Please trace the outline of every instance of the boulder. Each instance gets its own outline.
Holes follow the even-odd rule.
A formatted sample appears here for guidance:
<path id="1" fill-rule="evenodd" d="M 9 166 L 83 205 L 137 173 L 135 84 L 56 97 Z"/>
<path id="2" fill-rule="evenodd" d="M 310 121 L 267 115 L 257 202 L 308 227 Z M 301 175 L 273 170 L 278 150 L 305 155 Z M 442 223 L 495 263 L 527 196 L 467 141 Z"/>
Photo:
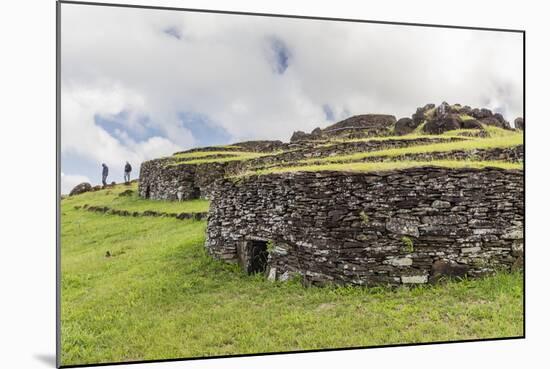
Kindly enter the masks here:
<path id="1" fill-rule="evenodd" d="M 92 190 L 92 188 L 91 184 L 87 182 L 82 182 L 84 183 L 81 183 L 76 186 L 71 190 L 69 195 L 72 196 L 84 193 Z"/>
<path id="2" fill-rule="evenodd" d="M 471 115 L 472 109 L 471 107 L 466 105 L 467 106 L 463 106 L 459 109 L 459 113 L 462 114 Z"/>
<path id="3" fill-rule="evenodd" d="M 488 116 L 490 117 L 485 117 L 480 119 L 479 121 L 483 124 L 487 125 L 494 126 L 505 129 L 510 129 L 510 126 L 508 122 L 504 120 L 505 121 L 500 120 L 498 117 L 492 116 Z"/>
<path id="4" fill-rule="evenodd" d="M 447 131 L 459 129 L 462 127 L 462 122 L 460 118 L 457 114 L 447 114 L 443 116 L 438 116 L 433 119 L 428 121 L 424 126 L 423 131 L 429 134 L 440 134 Z M 443 111 L 444 107 L 440 110 Z M 441 106 L 437 108 L 439 110 Z"/>
<path id="5" fill-rule="evenodd" d="M 416 111 L 412 116 L 412 118 L 413 122 L 416 127 L 419 125 L 427 118 L 426 113 L 428 111 L 435 108 L 435 104 L 427 104 L 423 107 L 418 107 Z"/>
<path id="6" fill-rule="evenodd" d="M 295 131 L 292 135 L 290 139 L 290 142 L 294 142 L 308 139 L 309 137 L 309 135 L 302 131 Z"/>
<path id="7" fill-rule="evenodd" d="M 404 135 L 408 134 L 412 132 L 417 128 L 419 124 L 415 124 L 415 122 L 410 118 L 400 118 L 396 123 L 394 129 L 394 133 L 397 135 Z"/>
<path id="8" fill-rule="evenodd" d="M 371 135 L 384 135 L 390 133 L 396 121 L 394 115 L 376 114 L 365 114 L 353 116 L 333 124 L 323 129 L 316 128 L 309 134 L 302 131 L 295 131 L 290 140 L 291 143 L 307 140 L 317 140 L 329 137 L 337 137 L 356 138 L 365 137 Z"/>
<path id="9" fill-rule="evenodd" d="M 524 130 L 524 119 L 521 117 L 519 117 L 514 120 L 514 127 L 517 129 Z"/>
<path id="10" fill-rule="evenodd" d="M 460 104 L 453 104 L 455 105 L 450 105 L 450 112 L 455 113 L 460 113 L 460 111 L 462 107 Z"/>
<path id="11" fill-rule="evenodd" d="M 446 102 L 444 102 L 436 108 L 434 114 L 433 118 L 436 119 L 438 119 L 446 117 L 451 110 L 450 105 Z"/>
<path id="12" fill-rule="evenodd" d="M 318 127 L 314 129 L 311 133 L 311 135 L 316 136 L 320 136 L 322 135 L 322 131 L 321 128 Z"/>
<path id="13" fill-rule="evenodd" d="M 388 128 L 395 124 L 396 120 L 395 116 L 391 115 L 381 114 L 365 114 L 361 115 L 356 115 L 336 123 L 327 127 L 322 131 L 326 132 L 335 131 L 345 129 L 373 129 Z"/>
<path id="14" fill-rule="evenodd" d="M 462 122 L 462 128 L 467 129 L 483 129 L 483 127 L 481 123 L 478 120 L 474 119 L 467 119 Z"/>
<path id="15" fill-rule="evenodd" d="M 504 125 L 508 124 L 508 123 L 500 113 L 496 113 L 492 116 L 495 118 Z"/>
<path id="16" fill-rule="evenodd" d="M 425 120 L 425 110 L 422 108 L 417 108 L 416 112 L 412 115 L 412 120 L 414 125 L 418 126 L 419 125 Z"/>
<path id="17" fill-rule="evenodd" d="M 471 111 L 471 115 L 475 118 L 477 119 L 481 119 L 490 117 L 493 115 L 491 111 L 491 110 L 484 108 L 480 109 L 476 108 Z"/>

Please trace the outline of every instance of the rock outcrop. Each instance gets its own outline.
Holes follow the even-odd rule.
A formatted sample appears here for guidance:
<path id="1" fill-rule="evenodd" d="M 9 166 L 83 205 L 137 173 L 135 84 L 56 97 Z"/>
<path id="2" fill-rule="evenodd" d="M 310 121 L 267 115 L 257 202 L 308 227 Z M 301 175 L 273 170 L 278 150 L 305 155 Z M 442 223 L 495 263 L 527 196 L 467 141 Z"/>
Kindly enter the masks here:
<path id="1" fill-rule="evenodd" d="M 342 121 L 336 123 L 327 127 L 321 131 L 326 133 L 344 129 L 358 129 L 377 130 L 381 130 L 389 128 L 396 122 L 396 118 L 392 115 L 382 114 L 365 114 L 363 115 L 359 115 L 353 116 Z"/>
<path id="2" fill-rule="evenodd" d="M 295 131 L 292 135 L 290 139 L 290 142 L 293 142 L 305 140 L 309 139 L 312 136 L 302 131 Z"/>
<path id="3" fill-rule="evenodd" d="M 87 182 L 83 182 L 74 187 L 70 192 L 69 196 L 72 196 L 84 193 L 92 190 L 92 188 L 91 184 Z"/>
<path id="4" fill-rule="evenodd" d="M 402 118 L 397 121 L 395 125 L 394 132 L 397 135 L 404 135 L 412 133 L 418 126 L 420 124 L 416 124 L 414 120 L 410 118 Z"/>
<path id="5" fill-rule="evenodd" d="M 435 104 L 428 104 L 423 107 L 421 107 L 417 108 L 416 112 L 412 115 L 413 124 L 416 128 L 417 127 L 424 122 L 427 118 L 427 111 L 431 111 L 435 108 Z"/>
<path id="6" fill-rule="evenodd" d="M 524 119 L 521 117 L 519 117 L 514 120 L 514 126 L 515 128 L 520 130 L 524 130 Z"/>
<path id="7" fill-rule="evenodd" d="M 476 108 L 472 109 L 471 107 L 458 104 L 451 105 L 445 102 L 436 107 L 434 104 L 428 104 L 423 107 L 419 107 L 411 117 L 412 123 L 407 122 L 407 126 L 404 130 L 411 132 L 423 123 L 422 131 L 429 134 L 440 134 L 448 131 L 460 129 L 475 129 L 479 130 L 483 129 L 483 125 L 494 126 L 505 129 L 511 129 L 510 125 L 500 113 L 494 113 L 490 110 L 485 108 Z M 398 127 L 396 123 L 395 134 L 407 134 L 402 132 L 404 128 Z M 401 127 L 406 123 L 402 122 Z"/>
<path id="8" fill-rule="evenodd" d="M 430 134 L 440 134 L 447 131 L 455 130 L 463 128 L 462 122 L 458 114 L 445 113 L 440 115 L 436 114 L 434 118 L 426 121 L 423 131 Z"/>
<path id="9" fill-rule="evenodd" d="M 354 138 L 374 136 L 387 135 L 391 132 L 393 126 L 396 122 L 395 116 L 383 114 L 366 114 L 353 116 L 322 129 L 317 127 L 309 134 L 302 131 L 298 131 L 294 132 L 290 139 L 291 142 L 295 142 L 309 140 L 324 140 L 337 137 L 342 138 Z"/>

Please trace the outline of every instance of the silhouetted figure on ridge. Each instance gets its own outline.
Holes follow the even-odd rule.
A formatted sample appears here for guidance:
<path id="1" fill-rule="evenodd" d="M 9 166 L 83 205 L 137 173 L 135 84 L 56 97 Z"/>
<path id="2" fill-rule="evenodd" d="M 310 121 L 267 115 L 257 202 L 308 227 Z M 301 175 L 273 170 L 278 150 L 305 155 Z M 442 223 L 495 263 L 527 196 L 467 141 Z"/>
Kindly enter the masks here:
<path id="1" fill-rule="evenodd" d="M 109 170 L 106 164 L 104 163 L 102 163 L 103 170 L 102 171 L 102 180 L 103 186 L 106 186 L 107 184 L 107 182 L 106 182 Z"/>
<path id="2" fill-rule="evenodd" d="M 132 170 L 132 168 L 128 161 L 127 161 L 124 168 L 124 180 L 127 185 L 130 181 L 130 174 Z"/>

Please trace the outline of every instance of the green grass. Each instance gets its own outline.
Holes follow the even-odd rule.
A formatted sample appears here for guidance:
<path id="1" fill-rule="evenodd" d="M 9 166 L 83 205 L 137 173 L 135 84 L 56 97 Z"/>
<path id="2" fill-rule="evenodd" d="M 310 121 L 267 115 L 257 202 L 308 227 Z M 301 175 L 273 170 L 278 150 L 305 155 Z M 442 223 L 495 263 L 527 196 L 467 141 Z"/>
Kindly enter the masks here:
<path id="1" fill-rule="evenodd" d="M 461 114 L 459 117 L 461 121 L 464 121 L 473 120 L 476 119 L 471 116 L 466 114 Z"/>
<path id="2" fill-rule="evenodd" d="M 465 137 L 458 134 L 460 132 L 451 131 L 438 135 L 425 134 L 420 131 L 416 130 L 411 133 L 406 135 L 396 136 L 388 135 L 390 136 L 380 136 L 360 138 L 346 139 L 331 139 L 329 142 L 318 146 L 330 146 L 341 143 L 358 142 L 381 141 L 387 141 L 394 140 L 407 141 L 419 139 L 435 139 L 440 138 L 449 139 L 456 138 L 454 139 L 467 140 L 471 138 Z M 469 130 L 470 132 L 473 130 Z"/>
<path id="3" fill-rule="evenodd" d="M 426 120 L 424 120 L 418 125 L 412 133 L 413 134 L 422 134 L 422 133 L 424 129 L 425 124 L 426 126 Z"/>
<path id="4" fill-rule="evenodd" d="M 235 151 L 198 151 L 194 152 L 177 154 L 172 157 L 176 160 L 166 164 L 169 166 L 184 164 L 192 164 L 215 163 L 220 163 L 232 161 L 237 161 L 248 160 L 264 156 L 276 154 L 274 153 L 261 153 L 257 152 Z M 215 157 L 218 155 L 223 155 L 223 157 Z"/>
<path id="5" fill-rule="evenodd" d="M 241 150 L 242 148 L 241 146 L 235 145 L 217 145 L 213 147 L 217 147 L 227 149 Z"/>
<path id="6" fill-rule="evenodd" d="M 429 109 L 424 112 L 424 116 L 428 119 L 431 119 L 435 113 L 435 112 L 437 108 L 438 107 L 434 107 L 434 108 Z"/>
<path id="7" fill-rule="evenodd" d="M 446 138 L 448 139 L 473 140 L 474 138 L 465 136 L 462 134 L 475 132 L 477 130 L 471 129 L 460 129 L 447 131 L 437 135 L 423 133 L 423 129 L 427 121 L 424 121 L 412 132 L 410 134 L 398 136 L 394 135 L 377 137 L 371 137 L 352 139 L 337 139 L 331 140 L 323 146 L 329 146 L 337 143 L 371 141 L 405 140 L 426 139 Z M 513 136 L 518 133 L 516 132 L 492 126 L 484 126 L 484 128 L 488 133 L 490 137 L 506 137 Z M 474 119 L 468 115 L 461 115 L 462 120 Z"/>
<path id="8" fill-rule="evenodd" d="M 260 276 L 248 276 L 235 266 L 216 261 L 204 254 L 205 222 L 176 220 L 169 218 L 125 217 L 94 213 L 73 207 L 80 195 L 61 202 L 61 335 L 62 365 L 298 350 L 518 336 L 523 334 L 522 273 L 501 274 L 480 280 L 467 280 L 434 286 L 395 289 L 347 287 L 305 288 L 296 282 L 270 282 Z M 80 196 L 88 203 L 100 203 L 114 207 L 106 199 L 118 200 L 101 191 Z M 159 202 L 142 200 L 152 207 L 157 208 Z M 114 257 L 105 257 L 107 250 Z"/>
<path id="9" fill-rule="evenodd" d="M 209 205 L 209 201 L 200 199 L 180 202 L 156 200 L 146 200 L 139 197 L 137 193 L 137 182 L 130 185 L 119 184 L 114 187 L 94 192 L 89 192 L 75 196 L 70 196 L 62 200 L 62 206 L 67 207 L 82 206 L 86 204 L 89 206 L 107 206 L 114 209 L 141 212 L 148 210 L 171 213 L 196 212 L 204 212 L 208 211 Z M 127 190 L 133 190 L 132 194 L 128 196 L 120 196 L 120 194 Z"/>
<path id="10" fill-rule="evenodd" d="M 488 132 L 489 136 L 494 138 L 499 137 L 522 136 L 522 132 L 521 132 L 510 130 L 503 129 L 495 126 L 484 125 L 484 129 Z"/>
<path id="11" fill-rule="evenodd" d="M 218 155 L 226 155 L 237 156 L 245 154 L 248 154 L 248 152 L 238 151 L 196 151 L 192 152 L 174 154 L 172 157 L 176 159 L 191 160 L 212 157 Z"/>
<path id="12" fill-rule="evenodd" d="M 524 164 L 500 161 L 476 161 L 454 160 L 435 160 L 431 161 L 395 161 L 373 162 L 356 162 L 316 164 L 299 166 L 277 167 L 249 171 L 228 178 L 238 178 L 253 175 L 264 175 L 274 173 L 296 172 L 305 171 L 311 172 L 324 171 L 338 171 L 365 172 L 384 171 L 404 169 L 426 166 L 431 166 L 447 168 L 482 168 L 491 167 L 503 169 L 523 169 Z"/>
<path id="13" fill-rule="evenodd" d="M 365 158 L 382 156 L 395 157 L 411 154 L 417 154 L 439 152 L 446 152 L 458 150 L 469 151 L 479 149 L 486 149 L 511 147 L 523 144 L 523 136 L 521 132 L 509 131 L 505 134 L 500 131 L 494 130 L 490 130 L 496 134 L 485 138 L 474 138 L 466 140 L 420 145 L 416 145 L 407 147 L 386 149 L 368 152 L 360 152 L 347 155 L 341 155 L 323 158 L 307 159 L 301 162 L 308 163 L 332 163 L 349 161 L 350 162 L 357 161 Z"/>

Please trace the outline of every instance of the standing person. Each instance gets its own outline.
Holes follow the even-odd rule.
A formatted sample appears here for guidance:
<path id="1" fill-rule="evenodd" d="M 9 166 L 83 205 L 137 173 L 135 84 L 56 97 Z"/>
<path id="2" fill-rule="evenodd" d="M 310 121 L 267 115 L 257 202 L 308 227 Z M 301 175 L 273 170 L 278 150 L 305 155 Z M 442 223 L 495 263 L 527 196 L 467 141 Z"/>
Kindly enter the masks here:
<path id="1" fill-rule="evenodd" d="M 105 163 L 102 163 L 103 170 L 102 171 L 102 180 L 103 186 L 106 186 L 107 184 L 106 180 L 108 175 L 109 170 Z"/>
<path id="2" fill-rule="evenodd" d="M 130 182 L 130 174 L 132 170 L 132 168 L 128 161 L 127 161 L 124 168 L 124 179 L 127 184 Z"/>

